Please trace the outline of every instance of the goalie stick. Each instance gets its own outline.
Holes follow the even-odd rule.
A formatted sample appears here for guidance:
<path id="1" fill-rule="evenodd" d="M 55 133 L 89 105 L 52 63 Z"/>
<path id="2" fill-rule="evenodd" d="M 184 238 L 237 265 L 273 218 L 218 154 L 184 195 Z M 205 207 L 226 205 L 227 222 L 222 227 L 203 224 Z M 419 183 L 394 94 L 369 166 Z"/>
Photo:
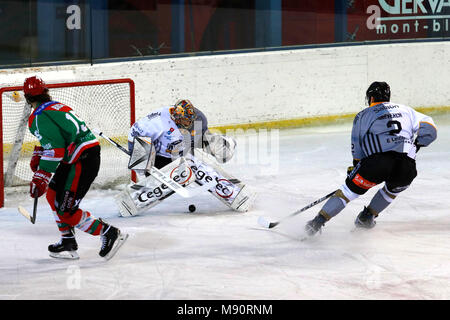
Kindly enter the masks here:
<path id="1" fill-rule="evenodd" d="M 19 205 L 18 207 L 18 211 L 33 224 L 35 224 L 37 209 L 38 199 L 37 195 L 38 191 L 36 188 L 35 192 L 35 196 L 37 197 L 34 198 L 33 211 L 32 215 L 23 207 Z"/>
<path id="2" fill-rule="evenodd" d="M 150 174 L 155 178 L 166 185 L 171 189 L 182 196 L 182 197 L 187 198 L 191 197 L 188 191 L 182 186 L 163 173 L 155 167 L 150 167 Z M 130 152 L 122 146 L 110 138 L 104 135 L 101 131 L 97 129 L 93 129 L 92 131 L 97 134 L 128 155 L 130 155 Z"/>
<path id="3" fill-rule="evenodd" d="M 264 227 L 269 229 L 273 228 L 279 224 L 280 223 L 312 207 L 318 204 L 331 197 L 337 190 L 334 191 L 319 199 L 311 203 L 299 210 L 279 220 L 280 221 L 270 222 L 268 221 L 263 217 L 262 216 L 258 218 L 258 224 L 259 224 Z"/>

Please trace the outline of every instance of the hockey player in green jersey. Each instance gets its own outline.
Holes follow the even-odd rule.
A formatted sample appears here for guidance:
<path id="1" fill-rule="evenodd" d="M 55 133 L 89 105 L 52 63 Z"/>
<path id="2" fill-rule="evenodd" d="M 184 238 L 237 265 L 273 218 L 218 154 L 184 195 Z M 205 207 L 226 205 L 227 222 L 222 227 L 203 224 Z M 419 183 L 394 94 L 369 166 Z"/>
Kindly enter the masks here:
<path id="1" fill-rule="evenodd" d="M 119 229 L 92 216 L 90 212 L 80 209 L 79 204 L 86 194 L 97 175 L 100 167 L 100 147 L 99 142 L 83 121 L 74 114 L 71 108 L 59 102 L 53 101 L 43 80 L 38 77 L 34 76 L 26 79 L 24 83 L 24 92 L 27 102 L 33 107 L 33 111 L 29 117 L 28 123 L 29 131 L 40 141 L 40 146 L 36 146 L 30 164 L 32 170 L 34 174 L 30 183 L 30 193 L 33 198 L 41 196 L 46 193 L 47 200 L 54 214 L 57 225 L 61 233 L 61 239 L 58 243 L 49 245 L 48 249 L 51 257 L 77 259 L 78 255 L 76 251 L 78 247 L 75 237 L 74 228 L 78 229 L 95 236 L 101 235 L 102 244 L 99 255 L 108 259 L 112 257 L 127 238 Z"/>

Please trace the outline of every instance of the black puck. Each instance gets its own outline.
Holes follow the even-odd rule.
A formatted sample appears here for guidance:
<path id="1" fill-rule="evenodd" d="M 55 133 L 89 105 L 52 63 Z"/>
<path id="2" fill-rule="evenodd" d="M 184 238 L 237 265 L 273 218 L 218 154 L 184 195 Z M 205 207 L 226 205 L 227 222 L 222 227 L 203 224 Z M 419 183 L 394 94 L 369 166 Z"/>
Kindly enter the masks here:
<path id="1" fill-rule="evenodd" d="M 196 208 L 195 205 L 191 204 L 190 206 L 189 204 L 189 211 L 191 212 L 195 212 Z"/>

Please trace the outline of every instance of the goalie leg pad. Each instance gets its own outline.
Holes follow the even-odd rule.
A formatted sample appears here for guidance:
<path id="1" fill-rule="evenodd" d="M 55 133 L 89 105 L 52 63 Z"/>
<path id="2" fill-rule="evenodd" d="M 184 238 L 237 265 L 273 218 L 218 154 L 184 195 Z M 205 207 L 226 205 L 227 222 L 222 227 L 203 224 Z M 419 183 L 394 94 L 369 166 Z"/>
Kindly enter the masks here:
<path id="1" fill-rule="evenodd" d="M 202 185 L 209 181 L 214 180 L 218 183 L 214 187 L 208 190 L 209 192 L 226 205 L 232 209 L 239 212 L 245 212 L 250 209 L 257 195 L 249 190 L 251 189 L 243 183 L 226 172 L 212 161 L 210 161 L 208 157 L 204 156 L 204 152 L 196 148 L 196 157 L 198 153 L 202 160 L 198 160 L 195 156 L 190 157 L 191 166 L 195 173 L 197 182 Z"/>
<path id="2" fill-rule="evenodd" d="M 125 190 L 118 194 L 115 198 L 121 216 L 126 217 L 135 216 L 155 206 L 168 197 L 175 193 L 175 192 L 151 175 L 141 180 L 137 183 L 132 183 L 126 186 Z M 179 158 L 161 169 L 161 172 L 180 184 L 185 187 L 194 181 L 195 181 L 195 176 L 191 168 L 184 159 Z"/>
<path id="3" fill-rule="evenodd" d="M 126 189 L 121 192 L 117 195 L 115 196 L 115 200 L 118 206 L 120 215 L 124 217 L 126 217 L 135 216 L 139 214 L 139 210 L 129 192 L 129 189 L 127 185 Z"/>
<path id="4" fill-rule="evenodd" d="M 254 202 L 256 198 L 256 194 L 250 191 L 248 186 L 244 185 L 241 189 L 240 191 L 233 201 L 230 206 L 233 210 L 240 212 L 246 212 L 250 209 Z"/>

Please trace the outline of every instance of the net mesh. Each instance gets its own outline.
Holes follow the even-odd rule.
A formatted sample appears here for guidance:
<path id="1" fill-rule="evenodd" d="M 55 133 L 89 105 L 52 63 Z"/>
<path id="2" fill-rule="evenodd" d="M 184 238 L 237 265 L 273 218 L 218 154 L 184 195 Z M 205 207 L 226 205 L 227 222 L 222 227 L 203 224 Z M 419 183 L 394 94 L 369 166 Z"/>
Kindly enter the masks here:
<path id="1" fill-rule="evenodd" d="M 77 116 L 86 122 L 87 126 L 91 129 L 97 128 L 105 134 L 125 147 L 127 143 L 127 136 L 131 121 L 131 109 L 130 96 L 133 92 L 128 82 L 121 83 L 106 83 L 81 86 L 70 84 L 64 87 L 53 88 L 49 85 L 49 92 L 53 100 L 60 102 L 72 108 Z M 22 122 L 24 111 L 27 107 L 22 90 L 7 90 L 2 93 L 3 160 L 3 165 L 5 177 L 11 177 L 7 187 L 14 186 L 28 185 L 33 175 L 29 165 L 34 146 L 39 144 L 37 139 L 29 132 L 27 124 Z M 127 167 L 129 157 L 100 137 L 99 138 L 101 145 L 101 164 L 99 173 L 92 186 L 99 188 L 108 188 L 129 181 L 130 173 Z M 9 163 L 18 160 L 13 172 L 8 172 Z M 20 143 L 21 147 L 15 151 L 14 144 Z"/>

